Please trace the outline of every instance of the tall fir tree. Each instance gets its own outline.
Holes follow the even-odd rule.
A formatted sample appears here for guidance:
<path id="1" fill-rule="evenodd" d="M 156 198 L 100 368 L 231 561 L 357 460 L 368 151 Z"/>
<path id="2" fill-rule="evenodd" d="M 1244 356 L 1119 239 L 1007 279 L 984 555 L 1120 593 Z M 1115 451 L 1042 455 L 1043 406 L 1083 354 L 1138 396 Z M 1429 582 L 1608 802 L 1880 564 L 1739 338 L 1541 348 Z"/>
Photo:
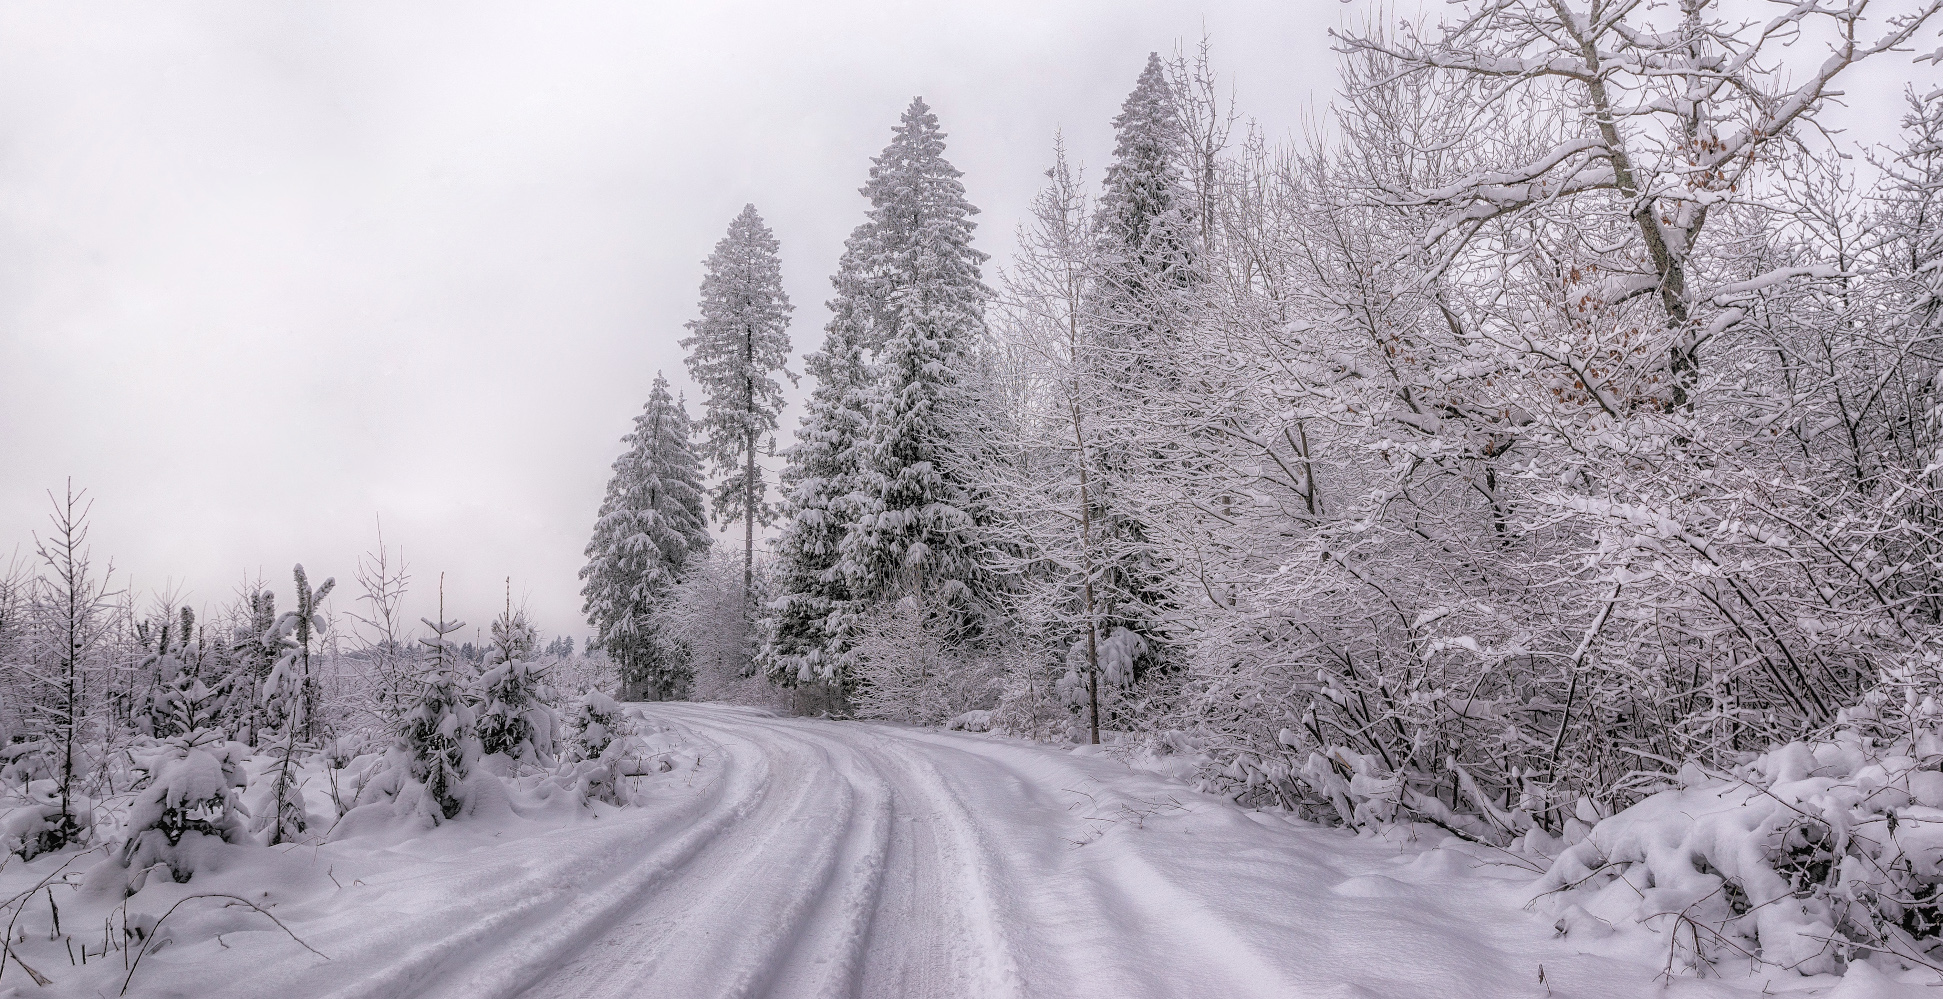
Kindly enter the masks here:
<path id="1" fill-rule="evenodd" d="M 855 488 L 844 501 L 855 506 L 855 522 L 839 544 L 842 568 L 855 595 L 871 602 L 922 592 L 950 607 L 958 619 L 945 630 L 959 635 L 974 623 L 984 578 L 976 556 L 981 513 L 972 470 L 962 467 L 964 421 L 976 412 L 970 387 L 975 348 L 985 332 L 984 307 L 991 294 L 979 277 L 986 255 L 970 246 L 977 210 L 966 198 L 960 172 L 944 158 L 944 137 L 936 117 L 920 97 L 907 108 L 889 146 L 875 160 L 863 192 L 871 201 L 864 239 L 858 240 L 862 315 L 869 321 L 869 342 L 876 348 L 865 393 L 868 403 L 868 435 L 859 448 Z"/>
<path id="2" fill-rule="evenodd" d="M 680 579 L 691 558 L 710 544 L 703 502 L 701 463 L 691 446 L 691 425 L 684 406 L 671 393 L 668 381 L 657 372 L 650 396 L 631 433 L 622 439 L 628 450 L 618 458 L 586 553 L 589 563 L 582 569 L 584 613 L 597 630 L 597 643 L 621 666 L 623 687 L 628 694 L 658 699 L 673 697 L 683 684 L 684 658 L 679 641 L 655 633 L 652 612 Z"/>
<path id="3" fill-rule="evenodd" d="M 1087 308 L 1093 346 L 1087 353 L 1095 381 L 1120 387 L 1107 401 L 1104 425 L 1112 428 L 1096 450 L 1100 471 L 1090 490 L 1090 523 L 1097 529 L 1100 559 L 1095 584 L 1095 632 L 1108 640 L 1118 660 L 1107 669 L 1126 683 L 1167 660 L 1166 621 L 1174 603 L 1167 558 L 1155 540 L 1150 501 L 1168 490 L 1160 479 L 1175 470 L 1180 421 L 1192 418 L 1192 406 L 1183 413 L 1183 320 L 1194 275 L 1193 227 L 1182 177 L 1180 129 L 1173 92 L 1158 53 L 1152 53 L 1114 122 L 1115 146 L 1094 216 L 1098 248 Z"/>
<path id="4" fill-rule="evenodd" d="M 1174 96 L 1158 53 L 1152 54 L 1114 121 L 1115 146 L 1095 215 L 1106 258 L 1106 299 L 1126 299 L 1120 308 L 1150 306 L 1153 298 L 1192 282 L 1193 226 L 1181 163 L 1181 133 Z M 1123 323 L 1135 317 L 1119 316 Z"/>
<path id="5" fill-rule="evenodd" d="M 815 382 L 782 476 L 786 503 L 784 526 L 777 541 L 776 595 L 765 612 L 760 660 L 771 677 L 785 683 L 818 680 L 841 687 L 847 676 L 856 603 L 839 564 L 839 545 L 854 521 L 854 505 L 846 502 L 857 481 L 858 447 L 868 434 L 866 330 L 859 303 L 859 247 L 871 229 L 868 224 L 853 232 L 833 281 L 837 295 L 826 304 L 831 314 L 822 348 L 806 357 L 806 370 Z"/>
<path id="6" fill-rule="evenodd" d="M 751 203 L 737 216 L 705 262 L 706 272 L 701 288 L 700 317 L 686 325 L 693 335 L 683 340 L 689 373 L 704 392 L 700 452 L 719 479 L 709 496 L 716 518 L 725 527 L 739 519 L 744 525 L 744 601 L 753 588 L 753 559 L 756 528 L 774 523 L 776 509 L 766 501 L 767 483 L 756 461 L 764 437 L 776 432 L 784 397 L 776 374 L 788 374 L 784 367 L 790 348 L 787 330 L 792 307 L 782 287 L 778 243 Z"/>
<path id="7" fill-rule="evenodd" d="M 778 595 L 768 610 L 763 658 L 771 674 L 783 679 L 820 679 L 848 691 L 854 639 L 871 606 L 920 591 L 955 616 L 946 631 L 962 637 L 972 632 L 987 582 L 975 555 L 983 501 L 965 464 L 961 427 L 976 408 L 968 379 L 989 293 L 979 276 L 986 255 L 970 246 L 977 209 L 966 200 L 960 172 L 944 159 L 944 138 L 935 116 L 921 98 L 912 101 L 861 191 L 872 203 L 865 221 L 850 236 L 836 276 L 824 346 L 807 360 L 816 384 L 785 474 L 790 513 L 778 547 Z"/>

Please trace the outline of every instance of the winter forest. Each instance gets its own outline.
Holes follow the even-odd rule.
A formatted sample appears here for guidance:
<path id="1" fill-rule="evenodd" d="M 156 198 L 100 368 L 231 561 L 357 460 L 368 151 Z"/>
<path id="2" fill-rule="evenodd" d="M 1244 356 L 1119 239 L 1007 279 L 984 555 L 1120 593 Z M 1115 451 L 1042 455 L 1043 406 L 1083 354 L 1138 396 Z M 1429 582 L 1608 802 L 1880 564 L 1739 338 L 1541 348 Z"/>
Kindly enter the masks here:
<path id="1" fill-rule="evenodd" d="M 483 633 L 444 605 L 444 582 L 381 537 L 361 563 L 265 573 L 214 605 L 127 587 L 91 542 L 87 483 L 50 483 L 48 514 L 0 571 L 1 994 L 308 995 L 1575 995 L 1915 995 L 1943 980 L 1943 98 L 1943 3 L 1459 0 L 1420 15 L 1357 9 L 1330 34 L 1339 84 L 1290 136 L 1259 125 L 1220 63 L 1220 36 L 1130 54 L 1108 160 L 1081 165 L 1058 139 L 1011 244 L 980 227 L 947 114 L 920 97 L 882 112 L 882 151 L 861 163 L 822 327 L 792 324 L 791 256 L 754 203 L 730 220 L 699 275 L 680 371 L 648 372 L 584 546 L 582 632 L 542 635 L 508 581 Z M 1406 955 L 1334 924 L 1436 939 Z M 1898 132 L 1857 134 L 1855 110 L 1892 108 Z M 1421 910 L 1450 928 L 1386 928 Z"/>

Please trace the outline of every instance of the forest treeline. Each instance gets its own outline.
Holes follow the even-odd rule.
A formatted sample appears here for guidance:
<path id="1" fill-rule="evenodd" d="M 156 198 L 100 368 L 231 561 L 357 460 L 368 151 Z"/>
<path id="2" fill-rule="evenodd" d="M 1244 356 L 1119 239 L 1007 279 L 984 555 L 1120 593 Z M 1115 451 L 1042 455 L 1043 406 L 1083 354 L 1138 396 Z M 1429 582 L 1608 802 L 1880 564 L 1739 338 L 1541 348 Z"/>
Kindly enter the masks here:
<path id="1" fill-rule="evenodd" d="M 1211 786 L 1350 825 L 1407 816 L 1496 844 L 1623 808 L 1688 764 L 1722 768 L 1835 725 L 1857 704 L 1911 719 L 1933 713 L 1942 594 L 1938 311 L 1943 111 L 1935 93 L 1848 95 L 1906 105 L 1900 140 L 1861 148 L 1841 136 L 1840 82 L 1862 61 L 1908 59 L 1937 6 L 1865 18 L 1860 5 L 1786 8 L 1754 21 L 1716 7 L 1503 3 L 1454 7 L 1448 21 L 1338 34 L 1342 92 L 1307 137 L 1276 141 L 1239 116 L 1203 47 L 1147 62 L 1113 122 L 1114 152 L 1095 183 L 1056 147 L 1015 256 L 996 267 L 974 245 L 975 217 L 935 112 L 914 100 L 868 171 L 866 217 L 845 242 L 820 346 L 807 355 L 808 397 L 773 488 L 761 472 L 780 423 L 788 315 L 776 242 L 751 206 L 712 254 L 688 345 L 701 422 L 660 382 L 617 464 L 584 572 L 589 616 L 637 695 L 790 698 L 801 710 L 980 726 L 1038 738 L 1118 741 L 1199 759 Z M 743 533 L 742 559 L 710 552 L 707 507 Z M 774 524 L 770 554 L 756 557 L 759 528 Z"/>

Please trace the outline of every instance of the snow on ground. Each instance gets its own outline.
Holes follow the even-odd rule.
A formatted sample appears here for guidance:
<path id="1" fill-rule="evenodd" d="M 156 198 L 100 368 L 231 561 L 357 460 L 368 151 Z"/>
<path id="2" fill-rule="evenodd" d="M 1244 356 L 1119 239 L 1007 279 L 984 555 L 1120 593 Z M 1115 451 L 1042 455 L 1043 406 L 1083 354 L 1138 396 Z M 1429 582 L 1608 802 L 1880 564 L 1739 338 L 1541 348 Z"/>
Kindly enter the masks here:
<path id="1" fill-rule="evenodd" d="M 268 850 L 239 848 L 185 885 L 155 878 L 126 903 L 138 926 L 187 896 L 226 892 L 256 901 L 322 958 L 258 914 L 224 899 L 191 899 L 162 925 L 169 942 L 141 959 L 129 995 L 189 997 L 696 997 L 729 996 L 1497 997 L 1748 996 L 1769 993 L 1842 997 L 1930 995 L 1918 975 L 1901 985 L 1862 965 L 1844 979 L 1786 974 L 1729 980 L 1662 977 L 1665 947 L 1646 932 L 1559 939 L 1543 906 L 1527 909 L 1539 872 L 1506 855 L 1401 835 L 1362 837 L 1236 806 L 1105 757 L 990 736 L 767 716 L 750 710 L 690 703 L 635 706 L 659 763 L 632 781 L 638 808 L 560 806 L 513 787 L 502 804 L 433 830 L 400 827 L 317 846 Z M 123 951 L 74 967 L 53 947 L 49 906 L 27 904 L 11 935 L 17 952 L 55 983 L 43 990 L 10 969 L 0 983 L 32 996 L 116 995 L 125 976 Z M 65 917 L 117 920 L 85 886 L 55 888 Z M 50 857 L 0 870 L 0 888 L 13 895 L 68 859 Z"/>

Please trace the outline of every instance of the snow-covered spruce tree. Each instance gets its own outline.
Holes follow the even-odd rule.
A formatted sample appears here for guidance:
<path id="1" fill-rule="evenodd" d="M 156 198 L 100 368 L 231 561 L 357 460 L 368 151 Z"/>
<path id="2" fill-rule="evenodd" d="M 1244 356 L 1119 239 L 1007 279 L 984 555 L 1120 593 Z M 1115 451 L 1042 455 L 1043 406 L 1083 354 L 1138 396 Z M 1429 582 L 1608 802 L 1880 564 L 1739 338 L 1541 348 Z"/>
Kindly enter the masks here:
<path id="1" fill-rule="evenodd" d="M 966 466 L 965 424 L 977 416 L 975 351 L 985 333 L 984 306 L 991 293 L 980 281 L 979 268 L 987 256 L 970 246 L 976 210 L 966 199 L 959 171 L 944 159 L 944 138 L 936 117 L 922 99 L 915 99 L 902 117 L 891 142 L 875 160 L 863 192 L 871 201 L 867 238 L 858 242 L 859 308 L 875 351 L 864 395 L 868 402 L 867 438 L 860 442 L 854 491 L 845 501 L 856 504 L 855 522 L 839 543 L 841 569 L 856 596 L 880 604 L 918 593 L 950 619 L 944 632 L 950 641 L 973 641 L 983 627 L 992 583 L 979 562 L 980 526 L 987 516 L 976 470 Z"/>
<path id="2" fill-rule="evenodd" d="M 464 805 L 458 791 L 479 756 L 476 717 L 458 646 L 448 637 L 465 626 L 463 622 L 444 619 L 443 582 L 441 578 L 439 621 L 422 619 L 431 634 L 418 640 L 426 647 L 426 673 L 422 678 L 416 704 L 403 720 L 399 739 L 408 758 L 409 776 L 424 788 L 426 813 L 435 822 L 456 818 Z"/>
<path id="3" fill-rule="evenodd" d="M 827 305 L 832 314 L 822 348 L 806 357 L 806 370 L 815 382 L 781 480 L 786 498 L 785 521 L 776 544 L 775 594 L 765 613 L 759 661 L 772 680 L 786 684 L 822 683 L 841 697 L 850 680 L 848 672 L 857 601 L 839 564 L 839 545 L 856 518 L 855 504 L 846 502 L 857 482 L 859 448 L 868 430 L 865 329 L 858 302 L 858 251 L 870 232 L 868 223 L 853 233 L 833 279 L 837 294 Z"/>
<path id="4" fill-rule="evenodd" d="M 623 439 L 628 449 L 617 461 L 586 553 L 589 562 L 581 571 L 584 614 L 597 631 L 596 643 L 620 664 L 625 693 L 658 700 L 676 696 L 683 682 L 682 650 L 677 637 L 655 633 L 652 612 L 680 578 L 690 558 L 711 543 L 703 503 L 700 463 L 690 445 L 690 422 L 682 404 L 673 397 L 666 379 L 657 374 L 649 399 L 632 432 Z"/>
<path id="5" fill-rule="evenodd" d="M 574 797 L 583 802 L 601 801 L 613 804 L 627 804 L 621 780 L 628 768 L 625 757 L 630 747 L 631 727 L 623 710 L 612 698 L 596 689 L 590 689 L 583 695 L 570 715 L 568 727 L 570 738 L 566 751 L 570 766 L 563 767 L 555 777 L 570 782 Z"/>
<path id="6" fill-rule="evenodd" d="M 161 745 L 141 758 L 138 765 L 143 774 L 127 818 L 125 838 L 117 858 L 123 868 L 143 873 L 155 864 L 165 864 L 175 882 L 189 882 L 201 857 L 204 838 L 238 844 L 248 840 L 244 811 L 238 797 L 249 781 L 236 747 L 221 731 L 205 727 L 208 691 L 199 682 L 176 703 L 175 722 L 179 732 L 164 739 Z"/>
<path id="7" fill-rule="evenodd" d="M 1094 601 L 1101 635 L 1124 634 L 1144 652 L 1113 678 L 1127 684 L 1168 658 L 1167 618 L 1173 601 L 1173 574 L 1166 551 L 1154 535 L 1159 500 L 1172 492 L 1169 479 L 1195 478 L 1197 463 L 1183 456 L 1181 444 L 1205 419 L 1189 387 L 1189 292 L 1195 282 L 1194 226 L 1182 177 L 1179 109 L 1160 57 L 1153 53 L 1114 121 L 1116 143 L 1092 220 L 1099 242 L 1089 278 L 1082 330 L 1090 342 L 1079 352 L 1091 378 L 1115 389 L 1098 396 L 1093 455 L 1096 467 L 1089 483 L 1089 529 L 1098 535 Z"/>
<path id="8" fill-rule="evenodd" d="M 756 461 L 765 435 L 775 434 L 784 397 L 776 375 L 783 372 L 790 349 L 787 329 L 792 306 L 783 290 L 777 240 L 750 203 L 733 221 L 704 264 L 707 270 L 701 286 L 700 317 L 686 324 L 692 335 L 682 341 L 689 373 L 704 393 L 699 452 L 719 479 L 709 494 L 714 515 L 724 528 L 739 519 L 744 525 L 744 589 L 753 589 L 755 529 L 774 523 L 776 509 L 766 501 L 767 483 Z"/>
<path id="9" fill-rule="evenodd" d="M 533 660 L 537 636 L 523 609 L 516 612 L 510 603 L 510 580 L 506 608 L 492 626 L 493 642 L 488 652 L 484 670 L 477 682 L 480 701 L 477 711 L 476 728 L 483 754 L 503 754 L 511 759 L 545 765 L 553 759 L 558 720 L 546 682 L 547 667 Z"/>
<path id="10" fill-rule="evenodd" d="M 230 649 L 232 670 L 232 708 L 236 715 L 236 734 L 252 746 L 258 745 L 262 731 L 279 727 L 277 720 L 267 716 L 262 696 L 263 686 L 283 651 L 282 646 L 272 637 L 277 620 L 274 592 L 264 586 L 260 579 L 245 584 Z"/>
<path id="11" fill-rule="evenodd" d="M 578 702 L 570 716 L 568 726 L 572 739 L 572 750 L 577 760 L 586 761 L 599 759 L 606 755 L 631 733 L 631 727 L 623 710 L 611 697 L 598 690 L 589 690 Z"/>
<path id="12" fill-rule="evenodd" d="M 194 630 L 195 616 L 193 610 L 185 606 L 179 609 L 179 619 L 166 604 L 154 619 L 136 623 L 137 640 L 144 650 L 143 658 L 136 670 L 138 681 L 133 722 L 139 732 L 159 738 L 180 734 L 171 728 L 171 700 L 183 678 L 188 675 L 185 660 L 189 659 Z"/>
<path id="13" fill-rule="evenodd" d="M 283 651 L 266 679 L 262 692 L 271 717 L 277 718 L 283 729 L 277 738 L 275 770 L 266 811 L 256 819 L 260 830 L 268 829 L 269 845 L 297 841 L 308 829 L 309 815 L 299 779 L 300 758 L 316 748 L 320 730 L 318 687 L 312 657 L 312 641 L 329 626 L 320 605 L 334 587 L 334 578 L 328 578 L 313 590 L 300 563 L 293 568 L 294 608 L 279 616 L 264 642 L 281 646 Z"/>
<path id="14" fill-rule="evenodd" d="M 1114 121 L 1115 147 L 1093 218 L 1102 242 L 1104 287 L 1097 291 L 1110 344 L 1126 351 L 1121 360 L 1128 365 L 1162 360 L 1164 329 L 1156 328 L 1155 306 L 1159 298 L 1192 283 L 1194 226 L 1182 177 L 1179 122 L 1176 98 L 1158 53 L 1152 53 Z"/>
<path id="15" fill-rule="evenodd" d="M 162 736 L 182 735 L 196 728 L 224 729 L 224 711 L 229 695 L 229 678 L 223 675 L 220 668 L 221 645 L 209 640 L 207 626 L 196 627 L 195 615 L 186 607 L 180 611 L 180 626 L 186 634 L 193 633 L 193 637 L 179 642 L 176 648 L 177 669 L 173 681 L 163 694 L 166 714 L 155 721 L 155 731 Z"/>

